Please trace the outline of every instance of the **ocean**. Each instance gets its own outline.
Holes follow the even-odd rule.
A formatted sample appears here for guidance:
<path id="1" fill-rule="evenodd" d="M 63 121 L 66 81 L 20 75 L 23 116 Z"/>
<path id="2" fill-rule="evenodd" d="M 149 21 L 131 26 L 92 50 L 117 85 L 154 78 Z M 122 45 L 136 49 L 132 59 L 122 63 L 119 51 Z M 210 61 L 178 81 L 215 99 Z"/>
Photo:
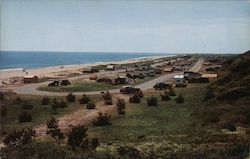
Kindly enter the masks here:
<path id="1" fill-rule="evenodd" d="M 94 52 L 36 52 L 14 51 L 0 51 L 0 68 L 1 70 L 5 69 L 26 68 L 34 68 L 50 66 L 64 65 L 77 64 L 90 64 L 98 62 L 117 61 L 130 59 L 151 56 L 171 56 L 175 54 L 150 53 L 110 53 L 104 52 L 106 53 Z"/>

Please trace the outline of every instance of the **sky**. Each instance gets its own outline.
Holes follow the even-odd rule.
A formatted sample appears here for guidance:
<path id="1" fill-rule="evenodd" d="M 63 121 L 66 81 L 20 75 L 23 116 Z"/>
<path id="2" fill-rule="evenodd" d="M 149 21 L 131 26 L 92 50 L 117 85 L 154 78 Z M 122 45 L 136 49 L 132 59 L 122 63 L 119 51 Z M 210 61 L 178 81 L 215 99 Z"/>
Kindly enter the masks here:
<path id="1" fill-rule="evenodd" d="M 1 44 L 0 49 L 12 51 L 59 51 L 90 52 L 135 52 L 142 53 L 146 52 L 151 53 L 241 53 L 250 49 L 250 0 L 220 0 L 216 1 L 212 0 L 175 0 L 134 0 L 64 0 L 0 0 L 1 4 Z"/>

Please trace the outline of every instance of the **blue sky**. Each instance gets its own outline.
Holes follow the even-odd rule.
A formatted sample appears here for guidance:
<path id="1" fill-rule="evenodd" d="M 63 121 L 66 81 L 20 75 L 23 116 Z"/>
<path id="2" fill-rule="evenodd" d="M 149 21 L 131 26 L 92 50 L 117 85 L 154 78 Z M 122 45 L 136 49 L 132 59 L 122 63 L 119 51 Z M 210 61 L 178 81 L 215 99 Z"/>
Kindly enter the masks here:
<path id="1" fill-rule="evenodd" d="M 88 1 L 80 0 L 1 0 L 1 50 L 26 51 L 75 51 L 120 52 L 131 52 L 182 53 L 240 53 L 250 49 L 250 2 L 246 0 L 234 0 L 221 1 L 203 0 L 199 1 L 193 0 L 182 1 L 152 0 L 139 0 L 135 1 L 129 0 L 119 1 L 96 0 Z"/>

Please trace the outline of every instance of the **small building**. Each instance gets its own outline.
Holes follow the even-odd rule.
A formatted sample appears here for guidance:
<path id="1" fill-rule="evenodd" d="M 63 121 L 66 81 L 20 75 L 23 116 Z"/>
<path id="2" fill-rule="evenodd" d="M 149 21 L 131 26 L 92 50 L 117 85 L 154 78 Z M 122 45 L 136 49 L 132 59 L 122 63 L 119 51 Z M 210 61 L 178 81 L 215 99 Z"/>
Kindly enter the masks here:
<path id="1" fill-rule="evenodd" d="M 208 78 L 210 80 L 208 81 L 216 80 L 218 76 L 217 74 L 202 74 L 202 76 L 200 77 L 204 78 Z"/>
<path id="2" fill-rule="evenodd" d="M 115 70 L 115 65 L 107 65 L 106 71 L 107 70 Z"/>
<path id="3" fill-rule="evenodd" d="M 25 77 L 24 75 L 23 82 L 26 83 L 34 83 L 38 81 L 38 77 L 35 75 L 26 75 Z"/>
<path id="4" fill-rule="evenodd" d="M 91 67 L 87 67 L 82 69 L 82 73 L 90 73 L 99 72 L 99 70 L 95 68 Z"/>
<path id="5" fill-rule="evenodd" d="M 89 78 L 91 80 L 97 80 L 97 75 L 95 74 L 91 74 Z"/>
<path id="6" fill-rule="evenodd" d="M 165 67 L 164 70 L 164 72 L 173 72 L 173 68 L 171 67 Z"/>
<path id="7" fill-rule="evenodd" d="M 154 69 L 155 74 L 162 74 L 162 68 L 157 68 L 159 67 L 155 68 Z"/>

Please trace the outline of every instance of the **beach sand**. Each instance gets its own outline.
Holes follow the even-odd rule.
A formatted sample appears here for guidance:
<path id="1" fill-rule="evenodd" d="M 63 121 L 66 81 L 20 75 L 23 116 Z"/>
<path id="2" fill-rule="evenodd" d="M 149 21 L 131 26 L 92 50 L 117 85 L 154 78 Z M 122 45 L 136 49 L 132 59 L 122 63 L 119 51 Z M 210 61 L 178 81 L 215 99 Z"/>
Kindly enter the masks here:
<path id="1" fill-rule="evenodd" d="M 165 57 L 170 57 L 168 56 L 151 56 L 149 57 L 144 57 L 131 59 L 119 61 L 99 62 L 92 64 L 81 64 L 65 65 L 55 66 L 43 67 L 37 68 L 25 69 L 25 72 L 24 72 L 22 68 L 16 69 L 12 69 L 0 70 L 0 86 L 2 85 L 2 81 L 14 77 L 23 77 L 27 75 L 35 75 L 39 77 L 39 78 L 46 77 L 57 77 L 64 72 L 68 71 L 75 72 L 79 72 L 79 68 L 80 69 L 93 66 L 111 64 L 124 64 L 128 63 L 141 62 L 145 61 L 154 60 Z M 27 71 L 28 74 L 26 74 Z"/>

